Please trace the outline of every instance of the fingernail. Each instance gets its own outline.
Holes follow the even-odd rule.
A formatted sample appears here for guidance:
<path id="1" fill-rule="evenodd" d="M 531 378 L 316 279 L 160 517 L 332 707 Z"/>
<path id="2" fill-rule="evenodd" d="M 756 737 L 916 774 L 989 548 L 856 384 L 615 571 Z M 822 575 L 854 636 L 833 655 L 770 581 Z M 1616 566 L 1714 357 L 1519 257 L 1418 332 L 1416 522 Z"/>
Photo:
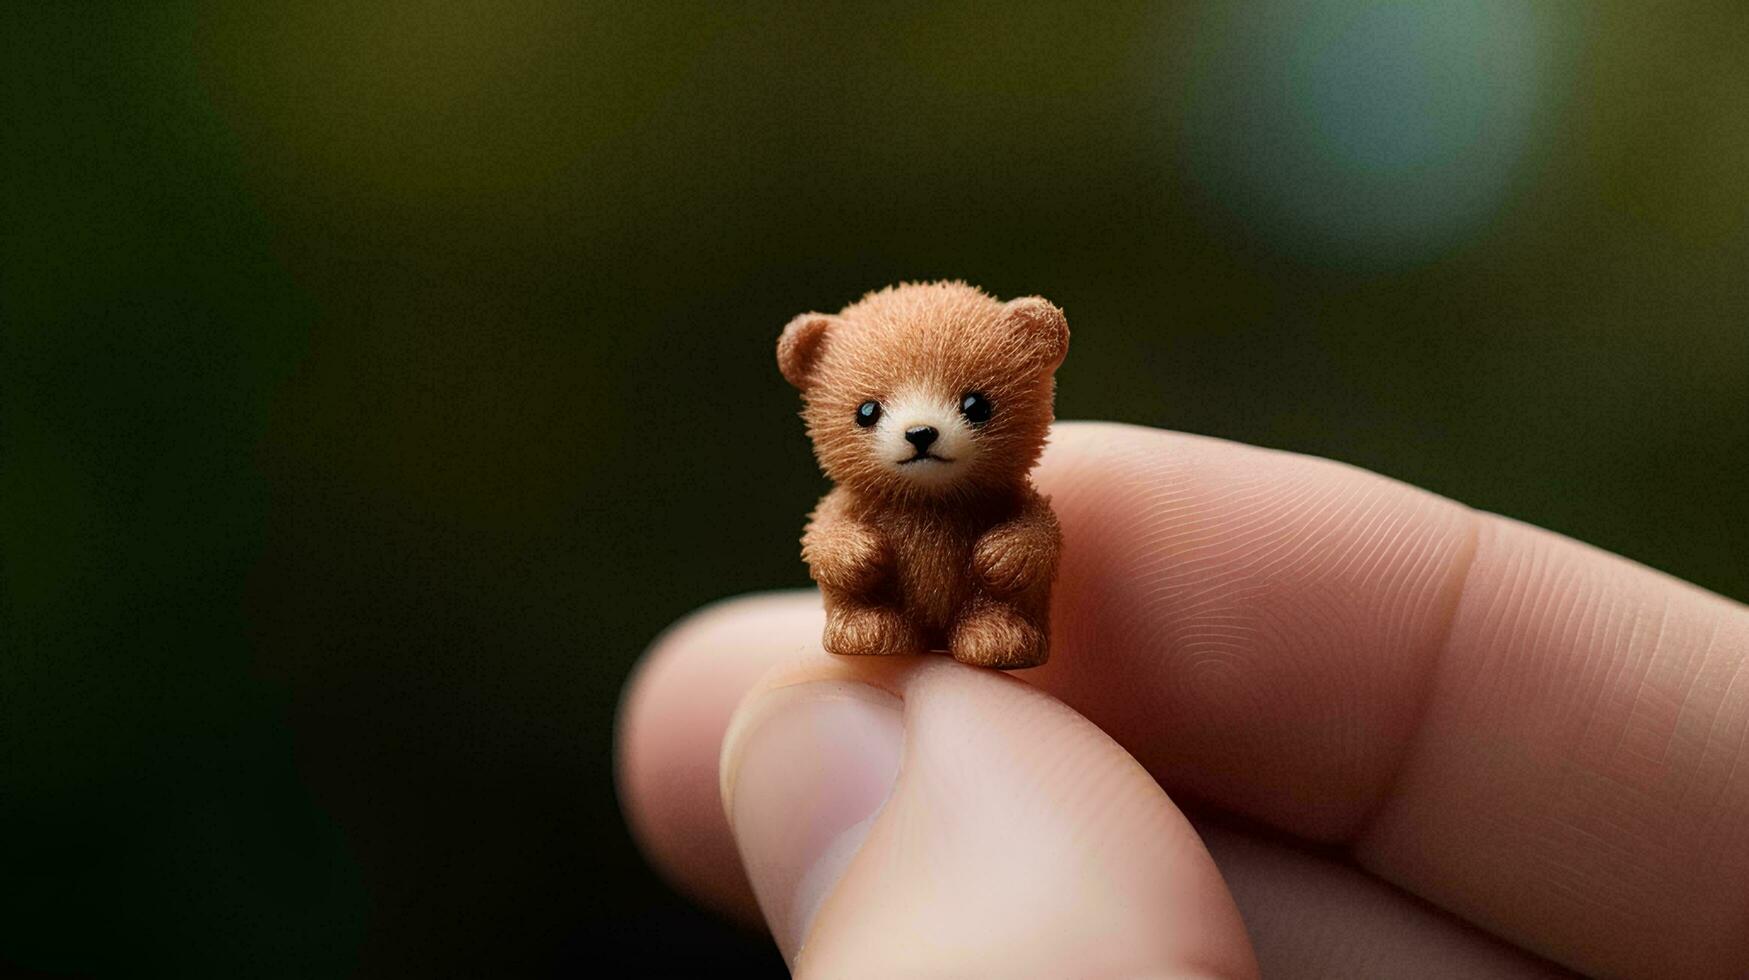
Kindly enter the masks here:
<path id="1" fill-rule="evenodd" d="M 721 768 L 725 806 L 742 859 L 767 922 L 786 959 L 793 959 L 819 909 L 865 840 L 877 814 L 891 792 L 898 773 L 903 735 L 902 703 L 888 692 L 851 682 L 816 681 L 773 690 L 743 710 L 726 738 Z"/>

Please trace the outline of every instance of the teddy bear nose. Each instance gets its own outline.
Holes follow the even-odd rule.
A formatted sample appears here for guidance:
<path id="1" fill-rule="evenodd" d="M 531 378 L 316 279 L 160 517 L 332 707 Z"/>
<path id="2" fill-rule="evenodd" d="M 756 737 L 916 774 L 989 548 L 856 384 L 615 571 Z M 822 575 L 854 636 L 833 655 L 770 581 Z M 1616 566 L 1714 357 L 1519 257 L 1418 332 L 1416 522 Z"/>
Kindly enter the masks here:
<path id="1" fill-rule="evenodd" d="M 907 428 L 905 435 L 905 439 L 916 448 L 919 453 L 924 452 L 937 440 L 939 433 L 934 427 L 926 426 L 915 426 Z"/>

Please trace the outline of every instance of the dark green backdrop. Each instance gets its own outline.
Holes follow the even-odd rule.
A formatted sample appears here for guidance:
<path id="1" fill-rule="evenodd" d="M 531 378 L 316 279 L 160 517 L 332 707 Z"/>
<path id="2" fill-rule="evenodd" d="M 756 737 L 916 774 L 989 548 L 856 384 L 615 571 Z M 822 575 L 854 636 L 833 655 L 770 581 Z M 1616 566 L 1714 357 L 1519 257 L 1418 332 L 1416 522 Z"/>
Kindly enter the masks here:
<path id="1" fill-rule="evenodd" d="M 1737 598 L 1749 597 L 1749 58 L 1749 7 L 1630 4 L 922 5 L 858 13 L 819 7 L 481 2 L 11 6 L 0 17 L 0 569 L 0 963 L 55 973 L 195 976 L 566 972 L 594 963 L 776 970 L 766 946 L 690 911 L 647 873 L 623 830 L 611 789 L 611 720 L 621 683 L 648 638 L 686 610 L 725 593 L 805 583 L 794 538 L 821 484 L 771 352 L 784 320 L 900 278 L 963 277 L 1004 296 L 1042 292 L 1068 309 L 1075 345 L 1061 376 L 1060 413 L 1174 427 L 1343 459 L 1591 541 Z"/>

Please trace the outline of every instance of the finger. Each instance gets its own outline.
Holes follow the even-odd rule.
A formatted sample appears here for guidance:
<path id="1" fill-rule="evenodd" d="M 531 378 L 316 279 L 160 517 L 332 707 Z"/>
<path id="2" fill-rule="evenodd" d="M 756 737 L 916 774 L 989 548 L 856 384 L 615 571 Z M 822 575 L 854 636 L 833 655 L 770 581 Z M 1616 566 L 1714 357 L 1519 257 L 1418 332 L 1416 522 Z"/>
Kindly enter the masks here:
<path id="1" fill-rule="evenodd" d="M 1741 608 L 1630 563 L 1337 464 L 1191 437 L 1121 427 L 1061 425 L 1040 472 L 1064 526 L 1067 545 L 1056 605 L 1052 665 L 1028 674 L 1118 737 L 1165 785 L 1313 839 L 1354 841 L 1370 868 L 1502 934 L 1583 969 L 1647 975 L 1672 962 L 1727 976 L 1744 968 L 1749 766 L 1740 766 L 1749 718 L 1749 684 L 1734 684 L 1749 634 Z M 792 608 L 783 631 L 761 629 L 773 649 L 818 642 L 818 611 Z M 681 660 L 709 653 L 672 648 L 653 655 Z"/>
<path id="2" fill-rule="evenodd" d="M 1362 865 L 1483 925 L 1591 973 L 1634 976 L 1749 977 L 1749 678 L 1749 620 L 1742 608 L 1646 569 L 1538 529 L 1493 518 L 1484 524 L 1474 562 L 1438 660 L 1421 723 L 1390 793 L 1353 847 Z"/>
<path id="3" fill-rule="evenodd" d="M 1119 425 L 1059 426 L 1037 475 L 1062 523 L 1065 547 L 1053 608 L 1053 663 L 1027 676 L 1086 714 L 1178 791 L 1319 841 L 1348 840 L 1377 806 L 1421 717 L 1433 666 L 1475 549 L 1476 517 L 1455 503 L 1338 463 L 1210 439 Z"/>
<path id="4" fill-rule="evenodd" d="M 715 765 L 732 709 L 757 675 L 783 656 L 773 650 L 808 647 L 822 627 L 817 596 L 809 591 L 746 597 L 703 610 L 659 641 L 631 689 L 623 724 L 622 798 L 644 848 L 677 885 L 719 910 L 745 921 L 758 921 L 759 914 L 725 820 Z M 1234 895 L 1266 976 L 1427 977 L 1546 977 L 1559 971 L 1411 899 L 1356 870 L 1217 824 L 1194 822 Z M 703 768 L 709 768 L 708 793 L 698 779 Z"/>
<path id="5" fill-rule="evenodd" d="M 630 826 L 655 867 L 679 890 L 746 924 L 758 924 L 757 909 L 732 841 L 719 794 L 718 765 L 723 737 L 734 709 L 776 658 L 819 643 L 818 599 L 812 592 L 730 599 L 698 611 L 660 637 L 628 683 L 618 716 L 616 775 L 619 797 Z M 797 627 L 798 617 L 811 623 L 811 632 Z"/>
<path id="6" fill-rule="evenodd" d="M 1744 976 L 1749 966 L 1749 683 L 1735 683 L 1749 655 L 1749 616 L 1741 606 L 1619 558 L 1516 522 L 1472 512 L 1415 489 L 1335 463 L 1127 426 L 1069 428 L 1041 469 L 1068 541 L 1056 604 L 1058 656 L 1037 681 L 1108 730 L 1174 792 L 1189 794 L 1314 839 L 1352 843 L 1365 867 L 1506 937 L 1585 971 L 1621 975 Z"/>
<path id="7" fill-rule="evenodd" d="M 1264 976 L 1273 978 L 1322 977 L 1435 980 L 1486 977 L 1495 980 L 1552 980 L 1572 974 L 1413 898 L 1344 862 L 1218 822 L 1192 817 L 1192 823 L 1206 844 L 1243 917 Z"/>
<path id="8" fill-rule="evenodd" d="M 818 652 L 779 668 L 756 686 L 731 724 L 722 756 L 722 793 L 735 839 L 774 937 L 799 977 L 1256 975 L 1256 969 L 1237 911 L 1197 835 L 1151 777 L 1108 737 L 1061 703 L 1016 680 L 935 657 L 841 660 Z"/>

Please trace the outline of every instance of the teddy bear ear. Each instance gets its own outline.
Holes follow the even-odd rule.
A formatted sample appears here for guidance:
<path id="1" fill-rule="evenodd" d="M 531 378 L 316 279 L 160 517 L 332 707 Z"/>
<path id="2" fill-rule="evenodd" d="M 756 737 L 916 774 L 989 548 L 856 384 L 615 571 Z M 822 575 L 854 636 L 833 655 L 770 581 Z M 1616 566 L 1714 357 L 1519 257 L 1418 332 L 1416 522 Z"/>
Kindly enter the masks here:
<path id="1" fill-rule="evenodd" d="M 824 347 L 828 331 L 837 318 L 817 313 L 804 313 L 791 320 L 784 329 L 777 344 L 777 357 L 779 369 L 786 380 L 798 389 L 806 390 L 813 369 Z"/>
<path id="2" fill-rule="evenodd" d="M 1065 315 L 1061 309 L 1042 297 L 1029 296 L 1012 300 L 1005 304 L 1006 316 L 1020 338 L 1028 347 L 1036 363 L 1047 373 L 1054 372 L 1067 355 L 1069 333 Z"/>

